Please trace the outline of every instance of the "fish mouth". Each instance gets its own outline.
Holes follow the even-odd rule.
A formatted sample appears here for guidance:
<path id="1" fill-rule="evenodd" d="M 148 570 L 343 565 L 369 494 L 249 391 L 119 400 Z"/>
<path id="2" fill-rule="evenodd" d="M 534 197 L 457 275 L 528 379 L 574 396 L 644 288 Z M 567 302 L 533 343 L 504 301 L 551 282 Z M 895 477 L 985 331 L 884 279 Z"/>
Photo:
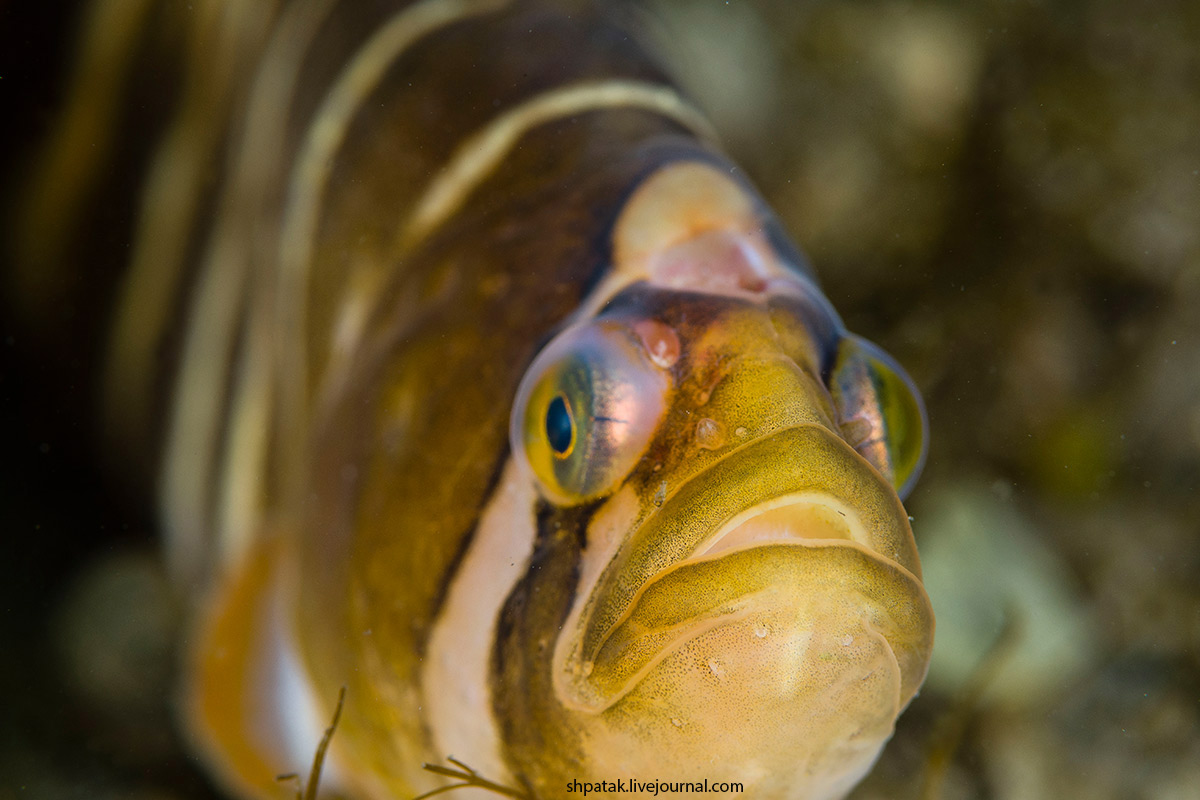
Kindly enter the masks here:
<path id="1" fill-rule="evenodd" d="M 908 517 L 892 487 L 841 439 L 819 425 L 803 425 L 770 434 L 691 478 L 633 533 L 624 552 L 610 563 L 581 608 L 567 622 L 557 655 L 560 699 L 577 710 L 599 713 L 615 704 L 670 655 L 717 628 L 761 620 L 808 629 L 825 626 L 830 613 L 882 634 L 901 667 L 904 697 L 911 697 L 923 678 L 931 644 L 932 616 L 923 586 Z"/>
<path id="2" fill-rule="evenodd" d="M 825 493 L 812 491 L 791 494 L 772 499 L 731 519 L 709 540 L 701 545 L 688 560 L 696 560 L 737 549 L 775 544 L 814 545 L 820 543 L 854 542 L 869 548 L 871 544 L 869 534 L 856 511 L 845 503 Z"/>

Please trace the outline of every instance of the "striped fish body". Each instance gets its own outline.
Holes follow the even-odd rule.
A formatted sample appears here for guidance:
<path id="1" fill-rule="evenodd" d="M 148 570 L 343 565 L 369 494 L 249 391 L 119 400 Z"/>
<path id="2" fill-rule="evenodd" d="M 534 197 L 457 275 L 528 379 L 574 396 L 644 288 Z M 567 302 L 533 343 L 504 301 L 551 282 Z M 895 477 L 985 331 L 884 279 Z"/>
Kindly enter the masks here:
<path id="1" fill-rule="evenodd" d="M 715 149 L 706 124 L 603 5 L 454 0 L 360 4 L 327 0 L 258 3 L 198 2 L 189 30 L 181 106 L 152 162 L 130 272 L 111 340 L 107 402 L 112 428 L 135 439 L 166 384 L 160 496 L 173 571 L 201 597 L 186 694 L 188 728 L 227 787 L 246 798 L 276 796 L 275 776 L 308 762 L 342 685 L 347 699 L 329 759 L 326 784 L 354 798 L 408 797 L 441 784 L 420 765 L 450 755 L 536 799 L 563 796 L 572 780 L 740 781 L 746 797 L 839 798 L 866 772 L 925 675 L 934 625 L 901 495 L 917 476 L 924 445 L 923 411 L 904 373 L 873 345 L 848 334 L 760 200 Z M 182 335 L 170 336 L 172 309 L 181 309 Z"/>

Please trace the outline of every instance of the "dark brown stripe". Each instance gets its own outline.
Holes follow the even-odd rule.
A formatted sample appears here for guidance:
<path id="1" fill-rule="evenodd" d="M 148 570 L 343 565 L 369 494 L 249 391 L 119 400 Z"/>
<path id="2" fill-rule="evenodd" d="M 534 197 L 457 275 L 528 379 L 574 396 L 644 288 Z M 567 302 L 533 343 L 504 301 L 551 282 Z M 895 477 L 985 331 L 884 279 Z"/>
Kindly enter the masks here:
<path id="1" fill-rule="evenodd" d="M 578 766 L 586 762 L 581 741 L 561 722 L 565 711 L 556 701 L 552 675 L 552 663 L 556 640 L 571 611 L 578 583 L 584 542 L 574 533 L 586 531 L 600 503 L 565 509 L 543 503 L 538 510 L 538 534 L 529 570 L 510 595 L 499 616 L 490 670 L 490 691 L 495 719 L 500 731 L 509 770 L 532 797 L 554 797 L 561 793 L 562 787 L 537 786 L 521 770 L 521 763 L 555 763 Z M 545 773 L 572 774 L 569 766 L 556 770 L 548 764 Z"/>

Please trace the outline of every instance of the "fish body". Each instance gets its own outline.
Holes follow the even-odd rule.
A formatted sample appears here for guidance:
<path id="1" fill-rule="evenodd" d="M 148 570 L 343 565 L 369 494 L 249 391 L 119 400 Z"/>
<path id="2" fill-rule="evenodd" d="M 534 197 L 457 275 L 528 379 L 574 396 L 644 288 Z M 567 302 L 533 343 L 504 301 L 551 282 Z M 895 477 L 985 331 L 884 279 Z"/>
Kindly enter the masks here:
<path id="1" fill-rule="evenodd" d="M 841 798 L 866 772 L 926 674 L 934 624 L 902 495 L 919 474 L 925 435 L 920 401 L 900 367 L 845 327 L 759 197 L 719 152 L 707 123 L 603 4 L 445 0 L 359 4 L 336 0 L 252 4 L 208 0 L 189 18 L 182 102 L 152 161 L 133 256 L 110 343 L 106 399 L 111 429 L 132 442 L 157 403 L 164 410 L 160 496 L 172 572 L 199 600 L 183 703 L 189 732 L 225 785 L 241 797 L 277 796 L 276 776 L 307 764 L 343 685 L 346 701 L 327 764 L 326 786 L 353 798 L 409 797 L 441 784 L 421 764 L 450 756 L 537 799 L 563 796 L 572 780 L 732 781 L 752 798 Z"/>

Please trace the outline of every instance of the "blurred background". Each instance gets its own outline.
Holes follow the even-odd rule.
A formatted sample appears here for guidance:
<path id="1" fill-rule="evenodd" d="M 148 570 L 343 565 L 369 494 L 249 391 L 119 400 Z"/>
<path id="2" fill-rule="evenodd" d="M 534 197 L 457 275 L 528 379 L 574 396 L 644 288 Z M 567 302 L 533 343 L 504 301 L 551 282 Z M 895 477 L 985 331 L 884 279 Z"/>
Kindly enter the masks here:
<path id="1" fill-rule="evenodd" d="M 758 184 L 809 258 L 850 329 L 880 343 L 908 368 L 926 397 L 933 439 L 925 474 L 908 503 L 939 621 L 930 681 L 898 724 L 896 736 L 854 798 L 1110 798 L 1195 800 L 1200 787 L 1200 3 L 983 0 L 973 3 L 750 0 L 645 0 L 642 26 L 672 60 L 681 83 L 712 116 L 732 156 Z M 87 442 L 91 341 L 51 360 L 12 320 L 17 299 L 7 295 L 0 335 L 0 798 L 215 797 L 186 755 L 172 726 L 170 703 L 179 615 L 159 569 L 149 508 L 114 489 Z M 0 4 L 0 101 L 7 110 L 4 182 L 20 175 L 62 97 L 61 76 L 79 11 L 76 3 Z"/>

